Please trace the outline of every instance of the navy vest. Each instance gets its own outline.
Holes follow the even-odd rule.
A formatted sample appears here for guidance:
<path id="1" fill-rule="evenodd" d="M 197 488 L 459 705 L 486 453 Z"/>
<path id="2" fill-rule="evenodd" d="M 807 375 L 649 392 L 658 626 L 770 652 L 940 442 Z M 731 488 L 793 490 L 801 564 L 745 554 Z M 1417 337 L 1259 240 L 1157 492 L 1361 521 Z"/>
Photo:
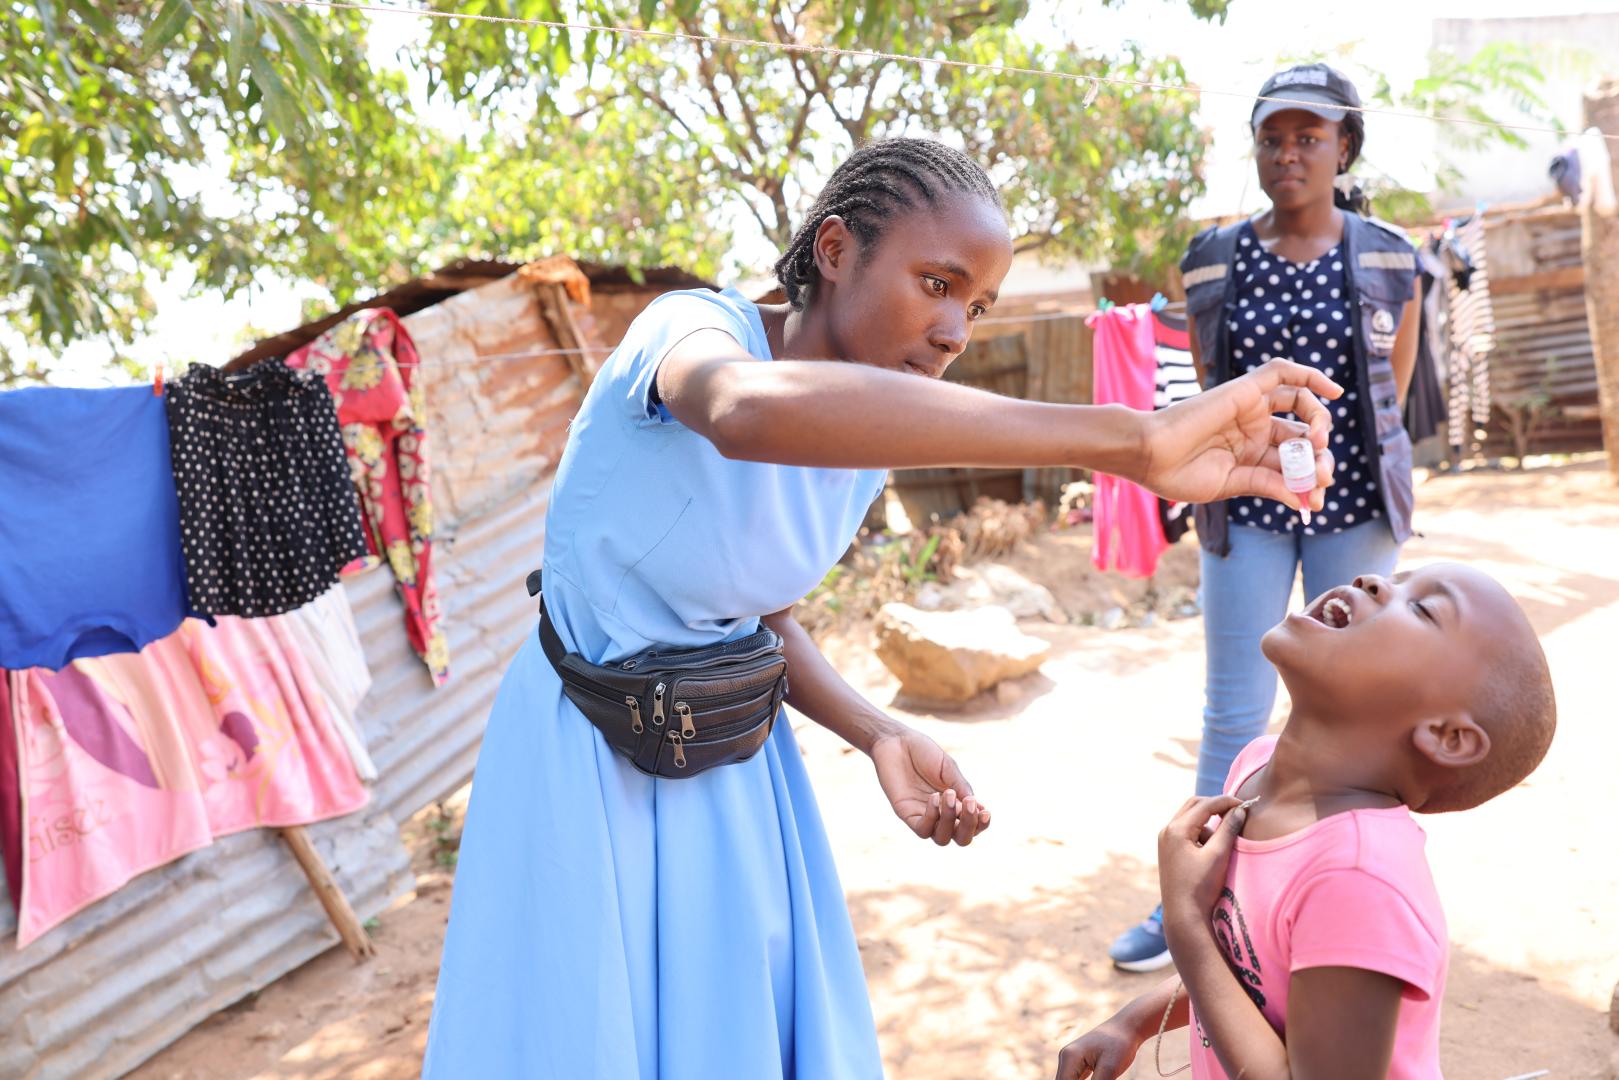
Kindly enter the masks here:
<path id="1" fill-rule="evenodd" d="M 1345 211 L 1343 246 L 1350 310 L 1359 312 L 1357 331 L 1351 338 L 1356 381 L 1345 388 L 1357 391 L 1364 431 L 1377 433 L 1368 448 L 1371 467 L 1378 476 L 1388 523 L 1398 544 L 1410 538 L 1413 502 L 1412 443 L 1404 427 L 1391 356 L 1405 306 L 1414 293 L 1415 253 L 1407 239 L 1392 227 Z M 1194 321 L 1209 388 L 1234 377 L 1228 341 L 1228 324 L 1236 308 L 1236 276 L 1232 271 L 1242 223 L 1202 231 L 1191 242 L 1181 265 L 1189 315 Z M 1202 548 L 1222 558 L 1229 553 L 1229 523 L 1225 501 L 1195 507 L 1195 520 Z"/>

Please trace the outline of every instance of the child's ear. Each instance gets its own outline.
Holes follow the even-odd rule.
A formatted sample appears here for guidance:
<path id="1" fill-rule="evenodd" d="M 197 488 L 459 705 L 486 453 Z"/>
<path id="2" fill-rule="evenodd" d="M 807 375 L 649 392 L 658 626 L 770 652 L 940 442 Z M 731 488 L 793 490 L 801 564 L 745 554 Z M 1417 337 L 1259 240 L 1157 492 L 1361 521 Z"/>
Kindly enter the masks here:
<path id="1" fill-rule="evenodd" d="M 815 264 L 821 280 L 831 283 L 837 282 L 853 259 L 856 239 L 843 219 L 837 215 L 829 215 L 818 226 L 813 244 L 813 249 Z"/>
<path id="2" fill-rule="evenodd" d="M 1419 753 L 1442 768 L 1465 768 L 1481 762 L 1489 753 L 1492 744 L 1487 732 L 1466 712 L 1424 720 L 1412 733 L 1412 743 Z"/>

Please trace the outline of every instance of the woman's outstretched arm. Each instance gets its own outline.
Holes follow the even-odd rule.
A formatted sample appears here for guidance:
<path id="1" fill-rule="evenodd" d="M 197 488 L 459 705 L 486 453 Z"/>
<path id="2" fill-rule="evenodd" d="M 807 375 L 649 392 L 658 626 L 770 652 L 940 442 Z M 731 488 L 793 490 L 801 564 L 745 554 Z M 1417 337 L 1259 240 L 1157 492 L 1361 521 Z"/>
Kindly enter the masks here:
<path id="1" fill-rule="evenodd" d="M 1318 371 L 1280 360 L 1168 409 L 1149 414 L 1117 406 L 1061 405 L 1003 397 L 962 385 L 853 363 L 810 361 L 758 362 L 722 331 L 698 331 L 672 350 L 658 370 L 660 400 L 679 421 L 708 438 L 727 457 L 793 465 L 849 468 L 1079 466 L 1134 480 L 1169 498 L 1196 503 L 1254 493 L 1297 506 L 1299 500 L 1282 483 L 1275 446 L 1284 439 L 1309 435 L 1317 448 L 1321 486 L 1331 479 L 1332 462 L 1325 450 L 1331 419 L 1318 397 L 1335 398 L 1343 391 Z M 1276 417 L 1291 412 L 1304 423 Z M 1311 505 L 1321 506 L 1319 488 Z"/>

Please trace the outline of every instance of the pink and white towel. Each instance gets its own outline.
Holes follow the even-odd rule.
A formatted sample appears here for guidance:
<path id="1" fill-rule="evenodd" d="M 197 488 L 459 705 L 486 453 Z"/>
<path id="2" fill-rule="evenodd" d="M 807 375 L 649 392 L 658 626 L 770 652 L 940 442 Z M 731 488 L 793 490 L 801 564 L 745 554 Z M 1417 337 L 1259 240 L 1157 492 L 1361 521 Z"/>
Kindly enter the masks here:
<path id="1" fill-rule="evenodd" d="M 254 827 L 302 825 L 350 813 L 369 798 L 331 715 L 330 705 L 289 631 L 278 619 L 249 620 L 221 617 L 216 628 L 190 619 L 175 633 L 135 653 L 77 661 L 57 673 L 37 668 L 9 673 L 9 716 L 15 737 L 21 809 L 21 890 L 17 895 L 19 948 L 136 876 L 226 835 Z"/>

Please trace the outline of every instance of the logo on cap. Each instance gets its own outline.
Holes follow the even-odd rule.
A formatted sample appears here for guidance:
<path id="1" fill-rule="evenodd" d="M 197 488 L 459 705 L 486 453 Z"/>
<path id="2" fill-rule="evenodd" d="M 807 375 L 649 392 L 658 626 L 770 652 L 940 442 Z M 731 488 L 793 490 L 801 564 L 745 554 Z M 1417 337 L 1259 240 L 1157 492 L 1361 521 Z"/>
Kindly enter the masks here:
<path id="1" fill-rule="evenodd" d="M 1278 74 L 1273 80 L 1274 85 L 1279 87 L 1288 85 L 1305 84 L 1321 86 L 1328 86 L 1329 80 L 1327 72 L 1317 68 L 1295 68 Z"/>

